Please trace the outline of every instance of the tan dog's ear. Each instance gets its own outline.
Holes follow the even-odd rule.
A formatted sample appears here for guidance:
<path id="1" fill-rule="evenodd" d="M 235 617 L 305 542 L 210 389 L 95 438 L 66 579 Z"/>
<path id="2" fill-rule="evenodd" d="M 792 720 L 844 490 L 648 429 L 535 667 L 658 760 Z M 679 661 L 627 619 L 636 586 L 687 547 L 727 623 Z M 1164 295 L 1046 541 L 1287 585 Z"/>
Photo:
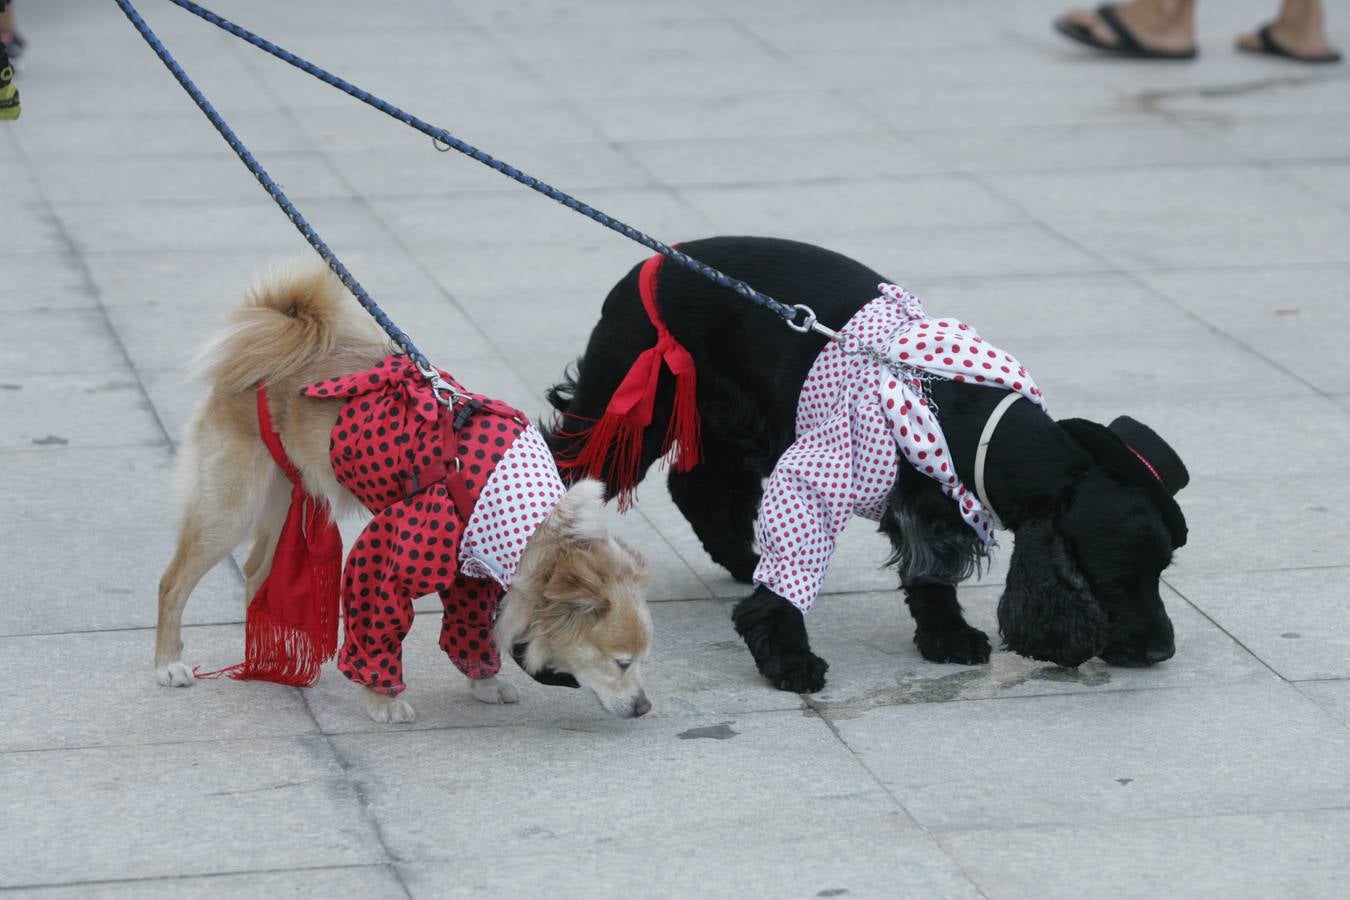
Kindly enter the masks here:
<path id="1" fill-rule="evenodd" d="M 582 550 L 561 554 L 541 594 L 538 616 L 544 631 L 551 639 L 570 643 L 578 640 L 597 618 L 606 614 L 611 602 L 600 594 L 601 578 L 594 568 L 594 561 L 588 552 Z"/>
<path id="2" fill-rule="evenodd" d="M 634 576 L 644 587 L 650 583 L 650 571 L 647 561 L 640 551 L 621 539 L 616 538 L 615 542 L 622 552 L 626 554 L 631 565 Z"/>
<path id="3" fill-rule="evenodd" d="M 602 483 L 593 479 L 582 479 L 572 485 L 559 502 L 553 514 L 556 522 L 564 538 L 579 541 L 597 541 L 607 539 L 608 533 L 604 512 L 604 488 Z"/>
<path id="4" fill-rule="evenodd" d="M 556 603 L 577 606 L 594 605 L 597 592 L 589 577 L 589 572 L 579 571 L 579 554 L 573 553 L 562 557 L 544 587 L 542 593 L 545 599 Z"/>

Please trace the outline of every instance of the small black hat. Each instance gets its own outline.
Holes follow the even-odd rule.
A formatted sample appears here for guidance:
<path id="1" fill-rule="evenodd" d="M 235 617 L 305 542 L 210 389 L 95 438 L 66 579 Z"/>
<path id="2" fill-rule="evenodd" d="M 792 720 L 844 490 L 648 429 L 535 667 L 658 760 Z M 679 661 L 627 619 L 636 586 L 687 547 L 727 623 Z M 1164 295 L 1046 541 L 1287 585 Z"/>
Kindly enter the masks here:
<path id="1" fill-rule="evenodd" d="M 1161 511 L 1172 538 L 1174 549 L 1183 546 L 1187 538 L 1187 526 L 1180 508 L 1172 497 L 1190 482 L 1187 469 L 1175 451 L 1150 428 L 1128 416 L 1120 416 L 1107 427 L 1084 419 L 1061 419 L 1058 424 L 1088 450 L 1092 456 L 1125 481 L 1143 488 Z"/>

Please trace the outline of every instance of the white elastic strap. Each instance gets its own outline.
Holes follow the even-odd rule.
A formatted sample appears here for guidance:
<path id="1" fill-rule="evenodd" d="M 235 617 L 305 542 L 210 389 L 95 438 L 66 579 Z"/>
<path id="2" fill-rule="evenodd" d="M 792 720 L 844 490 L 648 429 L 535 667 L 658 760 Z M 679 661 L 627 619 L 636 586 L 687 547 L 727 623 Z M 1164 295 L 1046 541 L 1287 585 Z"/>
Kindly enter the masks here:
<path id="1" fill-rule="evenodd" d="M 1022 399 L 1022 394 L 1010 391 L 1007 396 L 997 405 L 987 420 L 980 436 L 975 459 L 975 490 L 979 500 L 993 520 L 996 527 L 1001 529 L 1003 526 L 986 493 L 985 482 L 985 466 L 988 449 L 1000 420 L 1017 400 Z"/>

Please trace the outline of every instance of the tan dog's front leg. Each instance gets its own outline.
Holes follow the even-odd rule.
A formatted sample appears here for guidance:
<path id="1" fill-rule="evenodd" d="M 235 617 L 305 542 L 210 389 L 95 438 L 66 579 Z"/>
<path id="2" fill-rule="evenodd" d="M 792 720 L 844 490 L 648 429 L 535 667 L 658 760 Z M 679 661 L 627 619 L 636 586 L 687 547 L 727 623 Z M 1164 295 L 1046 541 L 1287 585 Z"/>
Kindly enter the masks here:
<path id="1" fill-rule="evenodd" d="M 481 680 L 470 679 L 470 686 L 473 697 L 480 702 L 488 704 L 509 704 L 518 702 L 519 696 L 517 689 L 511 685 L 492 676 Z"/>

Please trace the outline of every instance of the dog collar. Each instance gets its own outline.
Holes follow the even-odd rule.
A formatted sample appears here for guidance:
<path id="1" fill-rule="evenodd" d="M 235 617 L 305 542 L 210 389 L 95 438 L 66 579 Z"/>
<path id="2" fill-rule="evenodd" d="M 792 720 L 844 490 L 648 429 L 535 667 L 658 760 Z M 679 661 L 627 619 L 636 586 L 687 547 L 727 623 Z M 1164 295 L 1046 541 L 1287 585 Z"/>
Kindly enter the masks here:
<path id="1" fill-rule="evenodd" d="M 998 404 L 987 419 L 980 436 L 975 458 L 974 486 L 977 497 L 993 519 L 996 528 L 1002 528 L 1002 521 L 991 503 L 986 490 L 985 477 L 985 468 L 988 449 L 1000 421 L 1014 403 L 1023 397 L 1020 393 L 1010 392 Z"/>

